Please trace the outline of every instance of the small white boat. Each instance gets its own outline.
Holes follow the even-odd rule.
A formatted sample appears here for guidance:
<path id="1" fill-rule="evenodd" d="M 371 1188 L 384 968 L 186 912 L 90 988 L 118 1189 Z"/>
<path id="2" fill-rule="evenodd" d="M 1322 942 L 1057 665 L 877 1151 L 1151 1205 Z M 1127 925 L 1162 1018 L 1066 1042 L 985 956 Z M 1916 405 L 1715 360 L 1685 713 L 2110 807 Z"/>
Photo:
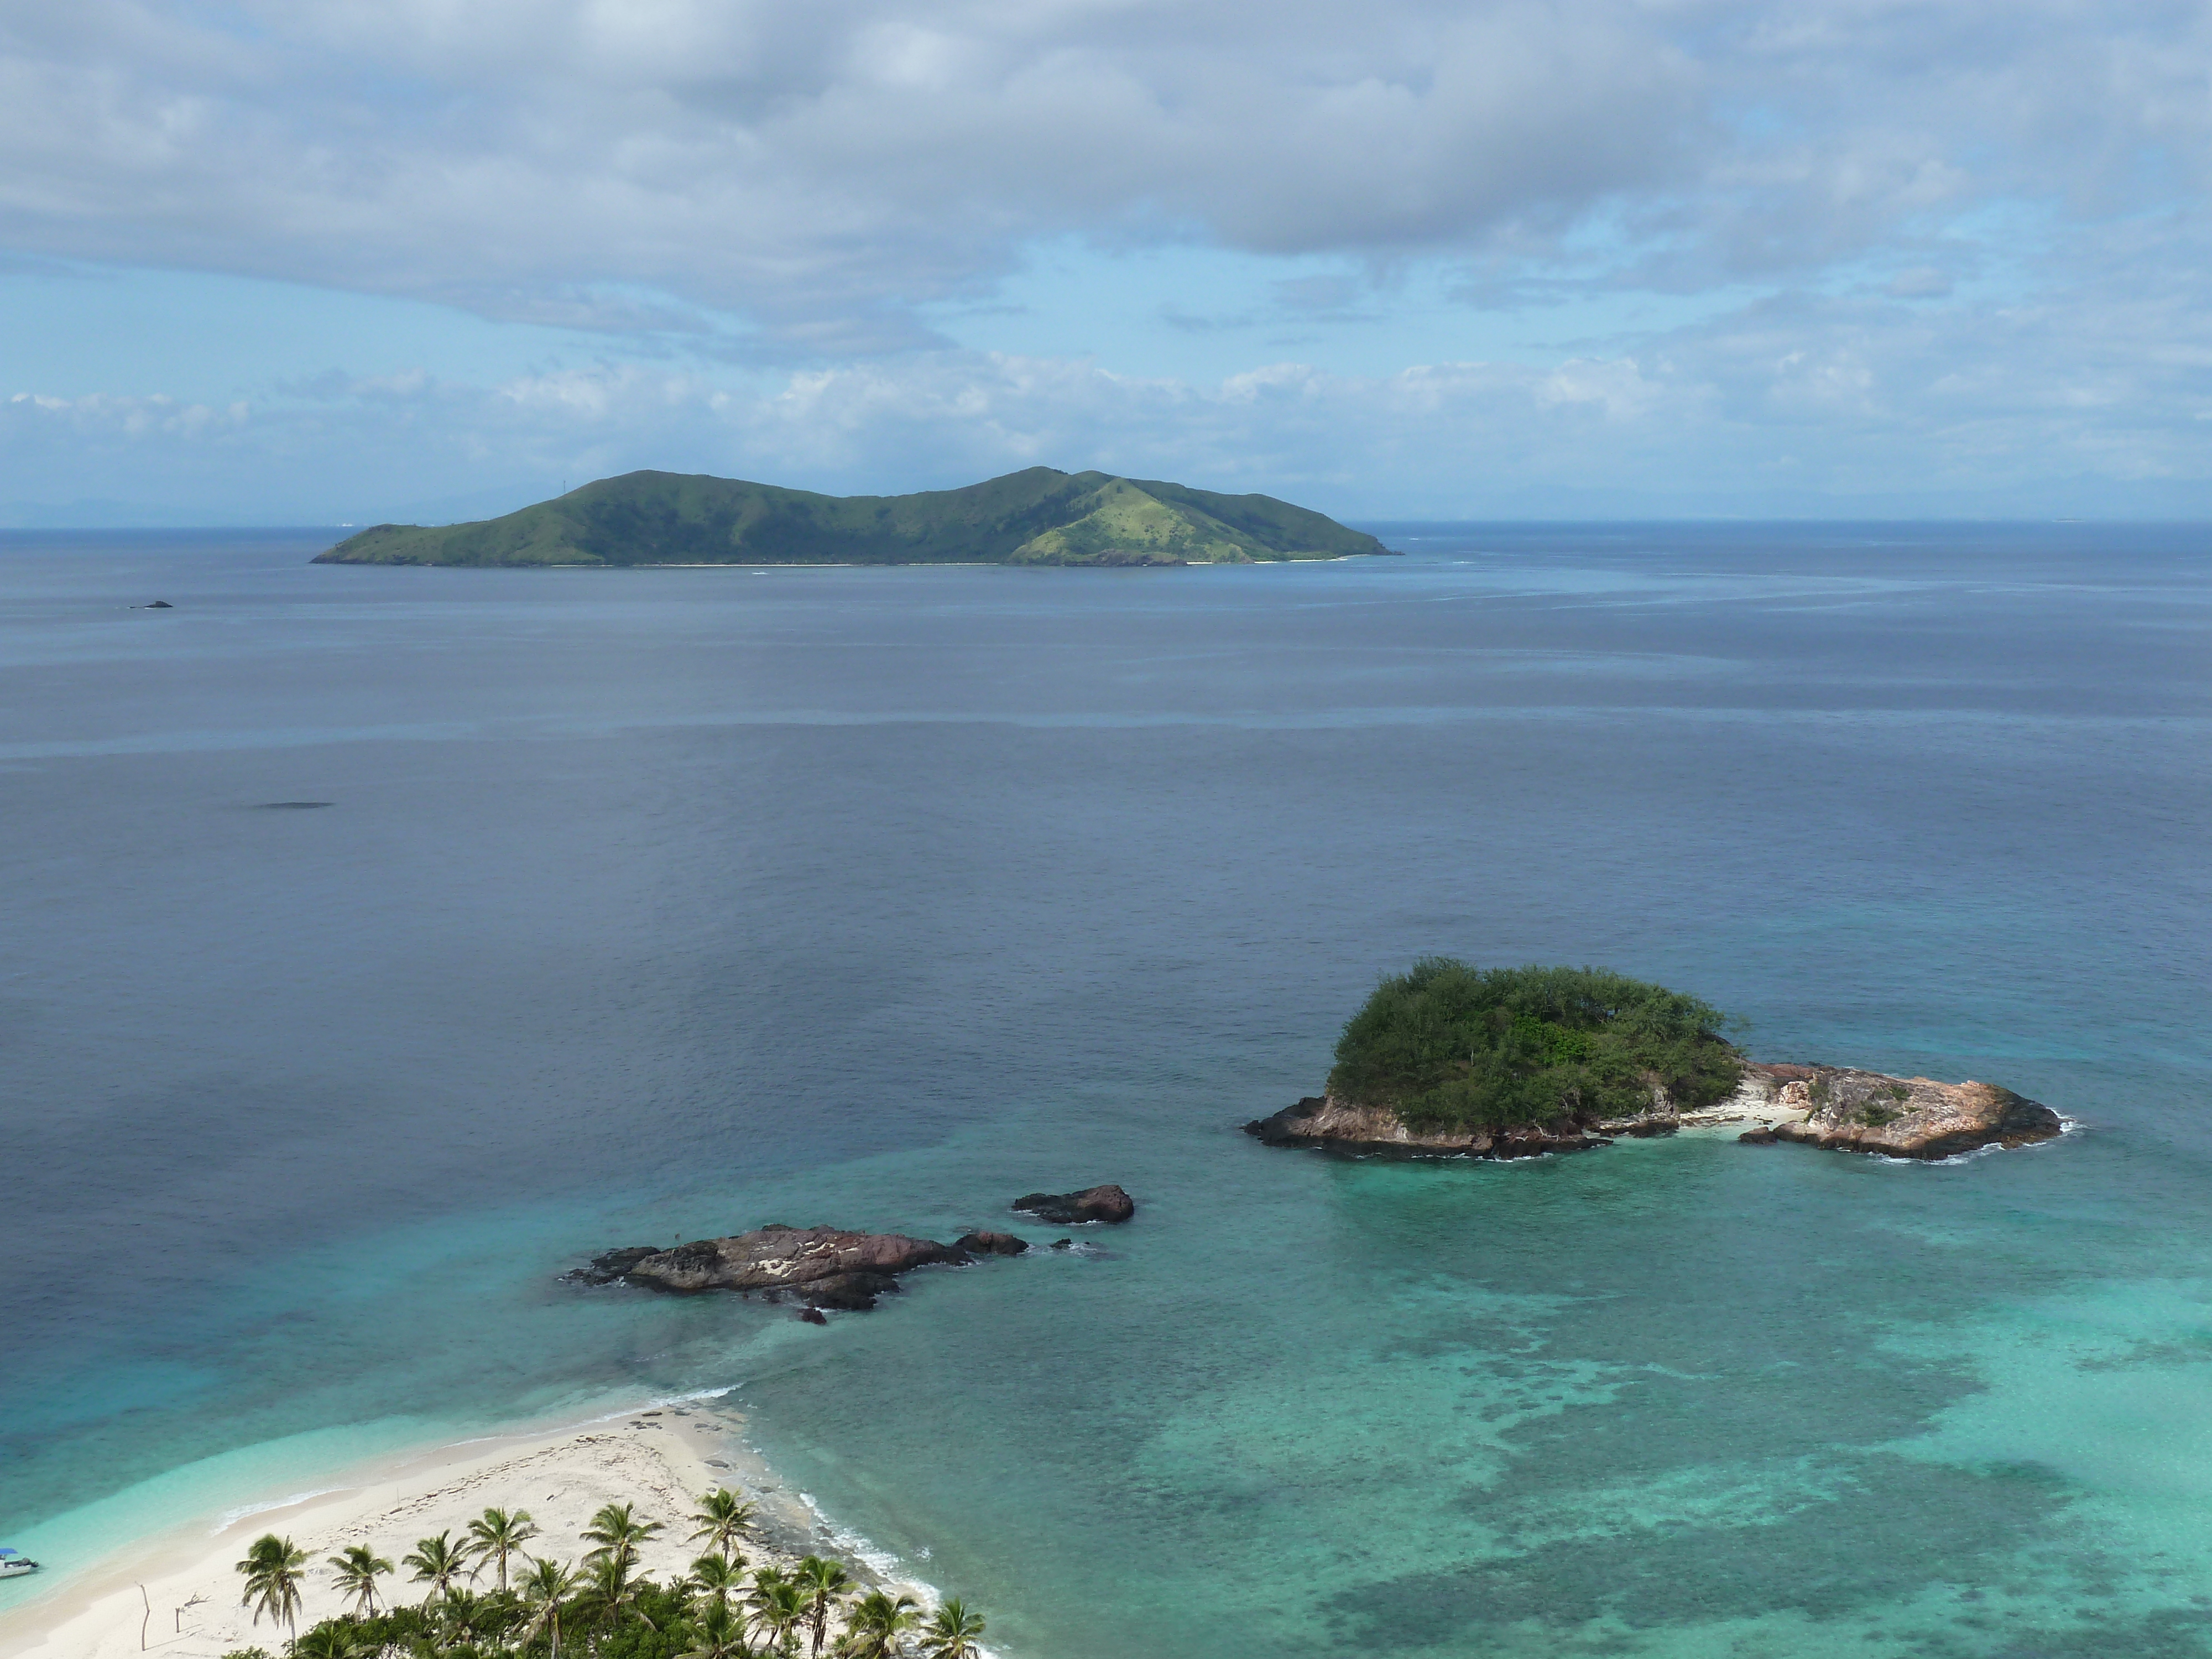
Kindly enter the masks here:
<path id="1" fill-rule="evenodd" d="M 0 1579 L 28 1574 L 40 1571 L 40 1563 L 11 1548 L 0 1547 Z"/>

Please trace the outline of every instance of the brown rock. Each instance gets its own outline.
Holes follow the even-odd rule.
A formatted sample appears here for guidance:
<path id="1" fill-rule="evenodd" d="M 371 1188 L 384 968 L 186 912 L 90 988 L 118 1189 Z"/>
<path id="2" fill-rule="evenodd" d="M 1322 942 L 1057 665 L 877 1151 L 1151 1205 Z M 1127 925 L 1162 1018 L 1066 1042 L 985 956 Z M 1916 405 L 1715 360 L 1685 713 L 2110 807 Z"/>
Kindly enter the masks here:
<path id="1" fill-rule="evenodd" d="M 1414 1157 L 1462 1156 L 1492 1158 L 1511 1158 L 1608 1146 L 1611 1140 L 1568 1119 L 1498 1132 L 1462 1128 L 1413 1129 L 1388 1108 L 1357 1106 L 1329 1097 L 1310 1097 L 1269 1117 L 1244 1124 L 1245 1132 L 1271 1146 L 1313 1147 L 1367 1155 L 1381 1153 Z M 1607 1129 L 1613 1126 L 1601 1123 L 1591 1129 Z"/>
<path id="2" fill-rule="evenodd" d="M 1991 1145 L 2014 1149 L 2054 1138 L 2063 1132 L 2063 1122 L 2054 1110 L 2002 1087 L 1974 1081 L 1950 1085 L 1919 1077 L 1903 1079 L 1850 1068 L 1821 1066 L 1747 1067 L 1747 1088 L 1758 1087 L 1766 1075 L 1776 1106 L 1803 1111 L 1803 1118 L 1775 1125 L 1776 1139 L 1826 1148 L 1925 1160 L 1939 1159 Z"/>
<path id="3" fill-rule="evenodd" d="M 664 1250 L 635 1248 L 608 1252 L 571 1276 L 586 1283 L 604 1284 L 618 1279 L 664 1291 L 687 1295 L 720 1289 L 779 1299 L 786 1291 L 802 1290 L 809 1304 L 858 1310 L 872 1308 L 879 1295 L 896 1289 L 896 1276 L 929 1264 L 964 1264 L 974 1258 L 959 1248 L 899 1235 L 873 1235 L 823 1227 L 800 1229 L 773 1224 L 740 1236 L 696 1241 Z"/>
<path id="4" fill-rule="evenodd" d="M 1617 1135 L 1668 1134 L 1685 1123 L 1715 1125 L 1749 1120 L 1754 1126 L 1737 1138 L 1753 1145 L 1783 1140 L 1905 1158 L 1936 1159 L 1991 1144 L 2014 1149 L 2062 1133 L 2063 1122 L 2052 1109 L 1993 1085 L 1973 1082 L 1954 1085 L 1830 1066 L 1747 1062 L 1735 1096 L 1715 1106 L 1681 1115 L 1657 1090 L 1648 1109 L 1631 1117 L 1579 1121 L 1565 1116 L 1551 1123 L 1493 1132 L 1462 1127 L 1413 1128 L 1389 1109 L 1357 1105 L 1331 1097 L 1310 1097 L 1243 1127 L 1271 1146 L 1314 1147 L 1356 1154 L 1506 1158 L 1605 1146 Z M 1779 1116 L 1785 1120 L 1764 1127 L 1761 1121 Z"/>
<path id="5" fill-rule="evenodd" d="M 1045 1221 L 1062 1225 L 1097 1222 L 1115 1224 L 1128 1221 L 1136 1207 L 1129 1194 L 1118 1185 L 1109 1184 L 1066 1194 L 1031 1193 L 1016 1200 L 1012 1207 L 1017 1212 L 1032 1214 Z"/>
<path id="6" fill-rule="evenodd" d="M 1025 1242 L 1013 1235 L 994 1231 L 979 1231 L 966 1235 L 957 1241 L 954 1248 L 976 1255 L 1018 1255 L 1030 1249 Z"/>

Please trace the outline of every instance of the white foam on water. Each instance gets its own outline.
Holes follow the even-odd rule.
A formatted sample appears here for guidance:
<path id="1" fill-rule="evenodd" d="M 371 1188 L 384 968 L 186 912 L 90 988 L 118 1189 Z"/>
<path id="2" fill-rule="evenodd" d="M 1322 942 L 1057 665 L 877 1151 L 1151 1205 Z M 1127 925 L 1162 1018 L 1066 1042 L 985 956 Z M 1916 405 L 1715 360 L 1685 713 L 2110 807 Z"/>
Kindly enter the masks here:
<path id="1" fill-rule="evenodd" d="M 652 1396 L 641 1402 L 623 1406 L 614 1410 L 579 1420 L 585 1425 L 609 1422 L 635 1415 L 640 1412 L 724 1397 L 733 1391 L 733 1384 L 722 1387 L 675 1395 Z"/>
<path id="2" fill-rule="evenodd" d="M 908 1584 L 922 1592 L 923 1606 L 933 1610 L 943 1599 L 933 1585 L 906 1571 L 899 1555 L 879 1547 L 864 1535 L 832 1520 L 811 1493 L 801 1491 L 795 1494 L 814 1520 L 816 1529 L 842 1553 L 860 1562 L 880 1580 Z M 926 1558 L 927 1550 L 918 1552 Z"/>
<path id="3" fill-rule="evenodd" d="M 1911 1167 L 1940 1167 L 1960 1165 L 1984 1156 L 2006 1152 L 2033 1151 L 2051 1145 L 2083 1128 L 2081 1121 L 2062 1116 L 2060 1135 L 2008 1149 L 1996 1141 L 1939 1159 L 1921 1159 L 1875 1153 L 1869 1154 L 1875 1162 L 1893 1166 Z"/>
<path id="4" fill-rule="evenodd" d="M 239 1522 L 253 1515 L 291 1507 L 315 1498 L 348 1490 L 344 1487 L 325 1487 L 301 1492 L 284 1498 L 239 1506 L 223 1512 L 209 1535 L 218 1535 Z"/>

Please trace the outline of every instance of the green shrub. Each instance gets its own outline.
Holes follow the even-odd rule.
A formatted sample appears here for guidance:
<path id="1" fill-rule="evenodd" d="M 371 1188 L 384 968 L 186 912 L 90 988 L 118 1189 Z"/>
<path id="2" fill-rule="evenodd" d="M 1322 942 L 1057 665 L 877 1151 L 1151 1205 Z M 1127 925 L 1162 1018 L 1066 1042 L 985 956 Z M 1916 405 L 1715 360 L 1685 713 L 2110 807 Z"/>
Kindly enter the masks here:
<path id="1" fill-rule="evenodd" d="M 1742 1055 L 1718 1034 L 1726 1017 L 1699 1000 L 1603 969 L 1540 966 L 1479 969 L 1451 958 L 1431 957 L 1401 975 L 1385 979 L 1344 1028 L 1328 1081 L 1329 1093 L 1346 1101 L 1390 1108 L 1411 1125 L 1504 1127 L 1571 1117 L 1628 1115 L 1649 1108 L 1653 1087 L 1663 1087 L 1677 1109 L 1693 1109 L 1726 1097 L 1740 1080 Z"/>

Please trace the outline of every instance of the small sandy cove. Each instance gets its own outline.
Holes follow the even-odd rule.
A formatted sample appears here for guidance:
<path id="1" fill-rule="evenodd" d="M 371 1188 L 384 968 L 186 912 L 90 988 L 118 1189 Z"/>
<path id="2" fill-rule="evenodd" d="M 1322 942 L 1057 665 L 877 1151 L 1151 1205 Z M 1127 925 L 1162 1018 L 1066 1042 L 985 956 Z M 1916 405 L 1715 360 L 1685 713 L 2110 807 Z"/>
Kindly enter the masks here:
<path id="1" fill-rule="evenodd" d="M 777 1487 L 740 1437 L 741 1420 L 727 1412 L 673 1404 L 600 1421 L 447 1444 L 340 1473 L 329 1482 L 333 1490 L 261 1510 L 222 1526 L 217 1516 L 139 1541 L 54 1595 L 0 1614 L 0 1651 L 15 1659 L 122 1659 L 143 1652 L 204 1659 L 255 1644 L 281 1653 L 285 1633 L 266 1621 L 252 1627 L 234 1566 L 254 1538 L 275 1531 L 306 1550 L 310 1565 L 299 1627 L 344 1610 L 326 1560 L 345 1546 L 364 1542 L 396 1565 L 422 1538 L 450 1528 L 458 1542 L 486 1507 L 528 1510 L 540 1533 L 526 1550 L 574 1563 L 589 1548 L 578 1536 L 602 1504 L 628 1501 L 641 1518 L 665 1522 L 666 1529 L 641 1551 L 641 1570 L 665 1581 L 685 1569 L 702 1547 L 687 1540 L 700 1494 L 726 1486 L 759 1503 L 763 1544 L 744 1547 L 752 1565 L 790 1560 L 811 1547 L 820 1523 L 805 1504 Z M 420 1599 L 404 1567 L 386 1582 L 402 1601 Z"/>

